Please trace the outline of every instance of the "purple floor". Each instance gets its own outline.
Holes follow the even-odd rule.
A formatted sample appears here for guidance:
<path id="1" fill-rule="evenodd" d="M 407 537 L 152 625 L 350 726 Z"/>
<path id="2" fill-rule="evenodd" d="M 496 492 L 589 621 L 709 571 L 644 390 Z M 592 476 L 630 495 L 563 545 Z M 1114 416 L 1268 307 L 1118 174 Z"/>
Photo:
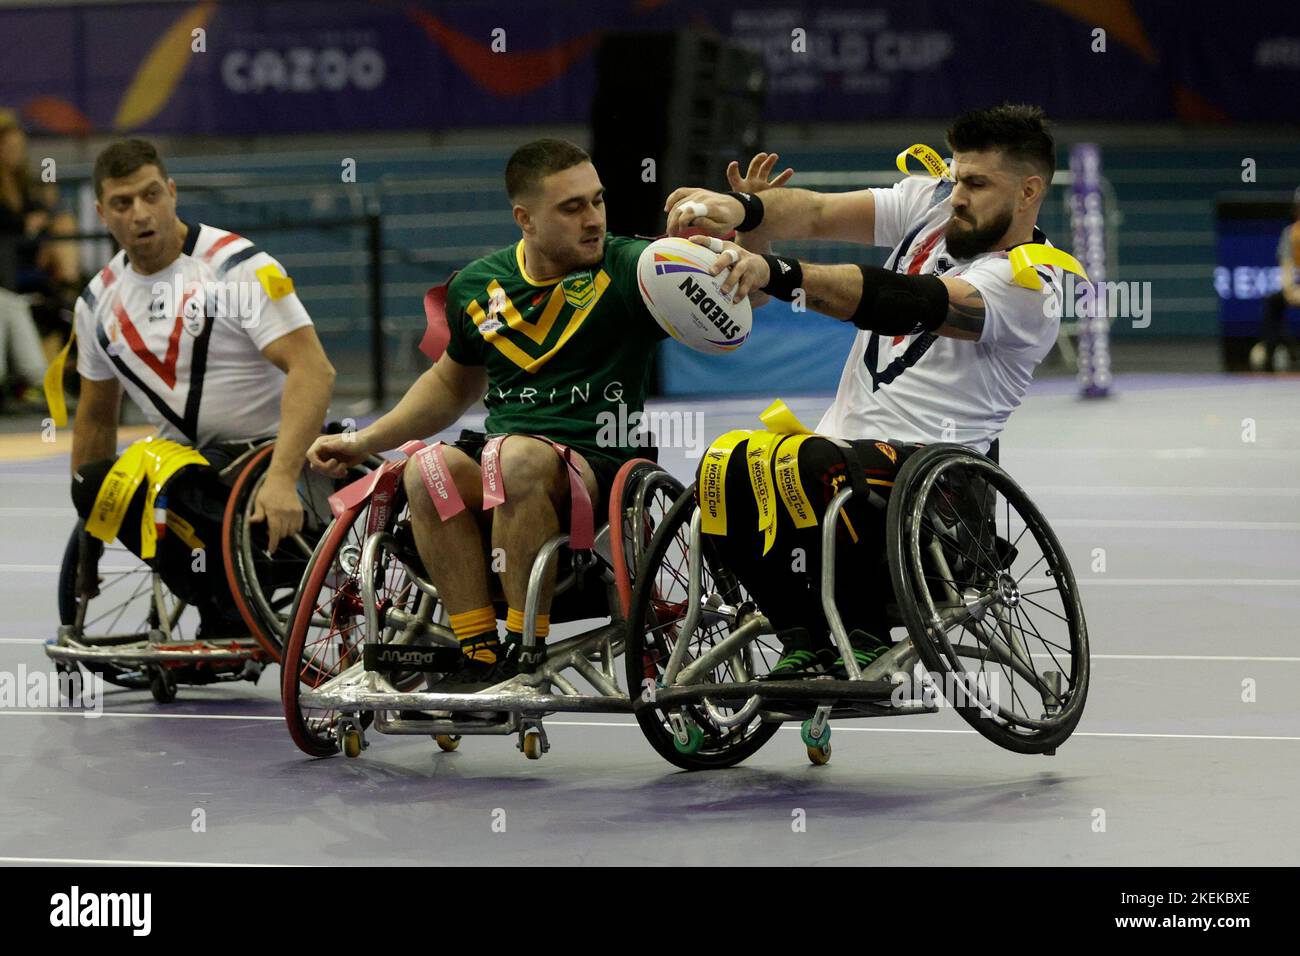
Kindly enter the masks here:
<path id="1" fill-rule="evenodd" d="M 1300 627 L 1300 380 L 1144 374 L 1119 380 L 1115 398 L 1082 403 L 1066 380 L 1046 380 L 1015 415 L 1003 441 L 1002 465 L 1026 488 L 1061 538 L 1080 581 L 1093 651 L 1092 687 L 1080 729 L 1054 758 L 1026 757 L 997 749 L 949 711 L 926 717 L 835 723 L 834 758 L 826 767 L 809 766 L 796 727 L 787 727 L 745 764 L 728 772 L 678 773 L 650 749 L 629 717 L 548 719 L 552 751 L 538 763 L 524 760 L 510 738 L 467 738 L 455 754 L 440 754 L 426 738 L 369 736 L 372 746 L 358 759 L 308 760 L 294 748 L 279 717 L 277 669 L 260 683 L 181 689 L 177 703 L 161 707 L 147 693 L 109 689 L 97 720 L 68 711 L 0 706 L 0 862 L 48 860 L 338 864 L 532 863 L 1255 864 L 1293 863 L 1300 848 L 1294 795 L 1300 791 Z M 0 596 L 0 675 L 51 670 L 39 643 L 55 635 L 54 580 L 73 516 L 67 497 L 66 459 L 0 464 Z M 705 436 L 756 425 L 764 400 L 658 405 L 659 410 L 699 412 Z M 662 456 L 669 469 L 688 479 L 696 461 L 677 448 Z M 804 422 L 813 425 L 827 398 L 791 400 Z M 1106 572 L 1093 572 L 1098 548 L 1105 550 Z"/>

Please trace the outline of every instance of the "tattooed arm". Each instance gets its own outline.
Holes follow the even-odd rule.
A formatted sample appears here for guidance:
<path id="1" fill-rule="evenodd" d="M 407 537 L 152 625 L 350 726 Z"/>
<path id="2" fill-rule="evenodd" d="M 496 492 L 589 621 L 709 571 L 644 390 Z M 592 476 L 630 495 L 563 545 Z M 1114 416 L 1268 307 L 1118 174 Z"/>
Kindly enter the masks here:
<path id="1" fill-rule="evenodd" d="M 985 319 L 985 302 L 980 292 L 969 283 L 959 278 L 943 278 L 941 280 L 947 288 L 949 301 L 946 321 L 935 331 L 938 335 L 974 341 L 979 339 L 983 331 Z"/>

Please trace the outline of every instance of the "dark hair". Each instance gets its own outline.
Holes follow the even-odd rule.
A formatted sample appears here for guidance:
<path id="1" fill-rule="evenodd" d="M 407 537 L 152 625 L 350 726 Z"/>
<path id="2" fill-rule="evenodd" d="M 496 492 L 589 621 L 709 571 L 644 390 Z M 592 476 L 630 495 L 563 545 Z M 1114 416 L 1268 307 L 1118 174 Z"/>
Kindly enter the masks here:
<path id="1" fill-rule="evenodd" d="M 948 144 L 955 151 L 975 151 L 996 150 L 1015 160 L 1031 164 L 1049 185 L 1055 171 L 1055 142 L 1045 115 L 1039 107 L 1022 104 L 1005 104 L 1000 106 L 968 112 L 958 117 L 947 133 Z"/>
<path id="2" fill-rule="evenodd" d="M 568 141 L 554 138 L 544 138 L 527 143 L 515 150 L 507 163 L 505 173 L 506 192 L 512 202 L 535 187 L 544 177 L 591 160 L 588 153 L 580 147 Z"/>
<path id="3" fill-rule="evenodd" d="M 113 143 L 100 152 L 95 161 L 93 172 L 93 180 L 97 199 L 102 197 L 102 184 L 105 179 L 126 177 L 147 164 L 156 166 L 164 179 L 168 178 L 167 170 L 156 148 L 150 143 L 141 139 L 132 138 Z"/>

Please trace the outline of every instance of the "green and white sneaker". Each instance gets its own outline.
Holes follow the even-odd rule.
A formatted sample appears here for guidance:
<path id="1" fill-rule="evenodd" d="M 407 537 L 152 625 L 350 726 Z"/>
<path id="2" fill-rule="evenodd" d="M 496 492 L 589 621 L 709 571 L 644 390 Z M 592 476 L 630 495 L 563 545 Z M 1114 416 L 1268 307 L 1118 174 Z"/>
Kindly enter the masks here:
<path id="1" fill-rule="evenodd" d="M 853 630 L 847 635 L 860 671 L 864 669 L 891 648 L 891 644 L 861 630 Z M 848 679 L 848 673 L 842 656 L 837 654 L 829 667 L 829 674 L 838 679 Z"/>
<path id="2" fill-rule="evenodd" d="M 835 654 L 828 646 L 813 650 L 811 636 L 805 628 L 797 627 L 778 632 L 777 636 L 782 644 L 782 656 L 768 674 L 760 676 L 758 680 L 775 680 L 798 679 L 825 675 Z"/>

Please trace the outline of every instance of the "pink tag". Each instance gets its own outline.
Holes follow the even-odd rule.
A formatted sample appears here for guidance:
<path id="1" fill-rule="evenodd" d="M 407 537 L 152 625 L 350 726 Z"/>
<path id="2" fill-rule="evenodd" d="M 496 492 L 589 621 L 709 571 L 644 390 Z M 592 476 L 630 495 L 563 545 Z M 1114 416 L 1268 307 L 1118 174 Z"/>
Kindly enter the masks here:
<path id="1" fill-rule="evenodd" d="M 337 518 L 345 512 L 363 504 L 372 494 L 375 486 L 386 469 L 395 463 L 387 462 L 381 467 L 338 490 L 328 498 L 332 513 Z"/>
<path id="2" fill-rule="evenodd" d="M 500 468 L 500 447 L 508 435 L 502 435 L 493 438 L 487 442 L 481 455 L 481 463 L 484 511 L 505 502 L 506 495 Z"/>
<path id="3" fill-rule="evenodd" d="M 413 456 L 412 461 L 419 469 L 423 482 L 435 506 L 440 518 L 444 522 L 465 510 L 465 506 L 448 468 L 443 450 L 445 443 L 439 442 L 418 452 Z"/>
<path id="4" fill-rule="evenodd" d="M 570 510 L 569 547 L 574 550 L 585 550 L 594 547 L 594 509 L 579 469 L 571 459 L 572 450 L 567 446 L 547 439 L 555 450 L 559 453 L 568 473 L 570 488 L 571 506 Z"/>

